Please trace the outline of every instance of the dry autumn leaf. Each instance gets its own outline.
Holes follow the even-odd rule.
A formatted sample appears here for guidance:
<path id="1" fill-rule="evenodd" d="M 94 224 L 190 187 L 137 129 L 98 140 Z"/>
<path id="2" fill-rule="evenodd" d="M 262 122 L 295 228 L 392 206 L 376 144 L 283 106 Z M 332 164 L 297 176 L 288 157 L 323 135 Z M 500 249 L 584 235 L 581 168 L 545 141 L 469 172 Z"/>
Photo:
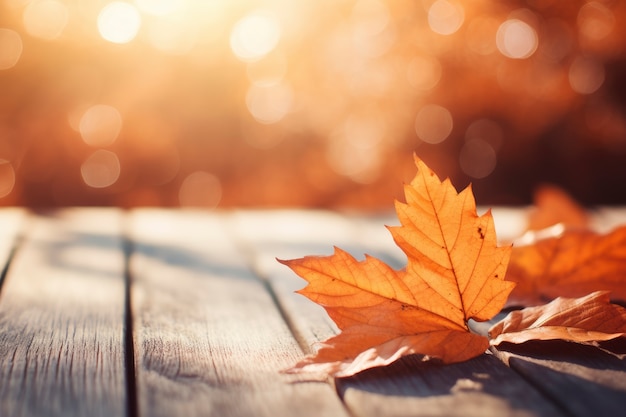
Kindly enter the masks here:
<path id="1" fill-rule="evenodd" d="M 534 193 L 534 205 L 529 214 L 528 225 L 528 230 L 540 230 L 558 224 L 562 224 L 567 227 L 578 228 L 586 228 L 589 224 L 589 216 L 583 207 L 564 190 L 554 185 L 544 184 L 537 187 Z"/>
<path id="2" fill-rule="evenodd" d="M 411 183 L 405 186 L 406 203 L 396 202 L 396 210 L 401 226 L 389 228 L 396 243 L 406 253 L 408 263 L 405 269 L 397 271 L 375 258 L 368 256 L 361 262 L 338 248 L 333 255 L 320 257 L 310 256 L 293 260 L 281 261 L 309 283 L 299 292 L 324 307 L 342 332 L 325 341 L 315 355 L 310 355 L 287 372 L 309 372 L 338 377 L 349 376 L 366 369 L 391 363 L 402 356 L 415 353 L 438 358 L 447 363 L 463 361 L 482 354 L 489 345 L 485 337 L 471 333 L 467 324 L 468 320 L 487 321 L 501 310 L 514 284 L 504 280 L 511 247 L 498 247 L 491 211 L 478 217 L 470 186 L 458 194 L 448 179 L 443 182 L 423 162 L 416 158 L 418 173 Z"/>
<path id="3" fill-rule="evenodd" d="M 600 290 L 609 290 L 615 299 L 626 300 L 626 226 L 622 226 L 607 234 L 599 234 L 589 230 L 561 230 L 558 235 L 532 240 L 521 246 L 514 245 L 506 278 L 517 283 L 507 303 L 509 305 L 518 305 L 529 306 L 542 304 L 559 296 L 568 297 L 578 297 Z"/>
<path id="4" fill-rule="evenodd" d="M 489 332 L 491 338 L 490 345 L 497 345 L 503 342 L 507 342 L 519 344 L 531 340 L 553 340 L 557 339 L 582 343 L 596 341 L 606 341 L 622 336 L 626 333 L 626 309 L 618 305 L 610 304 L 609 291 L 598 291 L 581 298 L 564 298 L 560 297 L 547 304 L 511 312 L 501 321 L 492 326 Z"/>

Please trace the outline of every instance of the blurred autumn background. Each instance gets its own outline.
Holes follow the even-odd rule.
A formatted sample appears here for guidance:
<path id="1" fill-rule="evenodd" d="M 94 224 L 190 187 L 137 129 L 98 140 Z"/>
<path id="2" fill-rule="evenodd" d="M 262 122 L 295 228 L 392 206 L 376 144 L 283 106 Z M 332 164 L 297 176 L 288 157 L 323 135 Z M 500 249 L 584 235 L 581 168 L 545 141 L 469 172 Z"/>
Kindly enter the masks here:
<path id="1" fill-rule="evenodd" d="M 290 206 L 389 209 L 415 171 L 412 156 L 415 152 L 442 176 L 450 176 L 458 189 L 471 182 L 479 204 L 528 204 L 538 183 L 557 183 L 584 204 L 626 204 L 626 1 L 533 0 L 424 0 L 402 1 L 362 0 L 132 0 L 0 0 L 0 204 L 42 207 L 73 205 L 244 207 Z"/>

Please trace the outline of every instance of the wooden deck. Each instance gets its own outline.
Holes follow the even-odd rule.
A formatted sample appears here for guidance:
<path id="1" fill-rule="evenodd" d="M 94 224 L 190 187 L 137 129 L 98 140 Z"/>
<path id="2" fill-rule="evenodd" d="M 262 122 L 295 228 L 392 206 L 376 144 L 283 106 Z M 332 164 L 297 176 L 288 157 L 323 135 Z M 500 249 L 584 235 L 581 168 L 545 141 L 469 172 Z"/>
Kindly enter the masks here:
<path id="1" fill-rule="evenodd" d="M 626 413 L 626 360 L 621 355 L 590 347 L 561 342 L 541 342 L 489 353 L 468 362 L 447 366 L 424 363 L 410 357 L 385 367 L 329 383 L 308 382 L 280 373 L 308 352 L 313 342 L 327 338 L 336 330 L 321 308 L 293 292 L 305 283 L 274 259 L 330 253 L 334 244 L 359 257 L 367 252 L 399 268 L 404 262 L 383 224 L 396 224 L 395 217 L 296 210 L 205 212 L 146 209 L 131 210 L 76 208 L 38 214 L 19 209 L 0 209 L 0 263 L 5 265 L 0 292 L 0 416 L 186 416 L 343 416 L 347 417 L 414 416 L 620 416 Z M 500 237 L 512 237 L 524 228 L 524 210 L 497 208 L 493 209 Z M 606 229 L 626 221 L 626 210 L 604 209 L 593 215 L 596 226 Z M 613 350 L 626 354 L 623 344 L 616 343 Z"/>

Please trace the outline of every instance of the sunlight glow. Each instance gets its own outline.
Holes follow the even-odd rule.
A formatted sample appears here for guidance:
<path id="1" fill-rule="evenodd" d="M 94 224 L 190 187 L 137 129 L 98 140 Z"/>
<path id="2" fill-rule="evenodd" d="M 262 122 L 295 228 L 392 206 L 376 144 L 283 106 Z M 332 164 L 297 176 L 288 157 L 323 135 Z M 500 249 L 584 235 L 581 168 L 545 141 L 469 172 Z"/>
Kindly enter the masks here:
<path id="1" fill-rule="evenodd" d="M 141 17 L 139 12 L 136 7 L 128 3 L 118 1 L 114 1 L 103 8 L 98 16 L 98 26 L 99 32 L 103 39 L 113 43 L 124 44 L 130 42 L 136 37 L 141 25 Z"/>
<path id="2" fill-rule="evenodd" d="M 508 188 L 500 177 L 523 166 L 544 149 L 539 141 L 553 134 L 554 123 L 562 123 L 578 145 L 602 147 L 611 158 L 624 148 L 626 133 L 626 99 L 621 100 L 626 47 L 626 1 L 606 0 L 555 1 L 422 0 L 401 2 L 381 0 L 0 0 L 0 84 L 4 100 L 0 120 L 0 203 L 50 205 L 108 204 L 129 207 L 140 205 L 231 207 L 241 204 L 381 207 L 394 177 L 405 179 L 413 161 L 400 161 L 401 154 L 416 151 L 445 174 L 465 179 L 486 179 L 477 183 L 500 201 L 517 204 L 530 197 L 530 180 Z M 566 166 L 569 141 L 561 140 L 550 151 Z M 372 184 L 373 194 L 367 194 L 364 184 Z M 528 144 L 529 153 L 515 153 Z"/>
<path id="3" fill-rule="evenodd" d="M 268 11 L 258 10 L 247 15 L 236 23 L 231 33 L 230 42 L 231 48 L 234 54 L 241 60 L 247 62 L 258 60 L 273 50 L 277 45 L 281 36 L 281 28 L 276 16 Z"/>

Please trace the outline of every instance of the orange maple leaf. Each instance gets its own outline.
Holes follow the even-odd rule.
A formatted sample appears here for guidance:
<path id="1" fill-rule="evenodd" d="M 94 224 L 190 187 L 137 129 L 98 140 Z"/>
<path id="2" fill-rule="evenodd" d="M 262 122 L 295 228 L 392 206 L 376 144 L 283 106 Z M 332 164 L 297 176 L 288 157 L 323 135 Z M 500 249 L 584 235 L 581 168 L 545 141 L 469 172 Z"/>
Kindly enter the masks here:
<path id="1" fill-rule="evenodd" d="M 401 226 L 388 228 L 396 243 L 406 255 L 408 262 L 405 269 L 397 271 L 375 258 L 368 256 L 361 262 L 336 247 L 333 255 L 321 257 L 310 256 L 293 260 L 279 260 L 307 281 L 308 285 L 298 292 L 324 307 L 342 332 L 324 342 L 316 354 L 307 357 L 287 372 L 313 372 L 337 377 L 348 376 L 369 368 L 389 364 L 402 356 L 415 353 L 438 358 L 447 363 L 463 361 L 482 354 L 489 345 L 487 338 L 471 333 L 467 324 L 468 320 L 484 321 L 490 319 L 500 311 L 514 285 L 504 279 L 511 248 L 497 246 L 493 219 L 490 211 L 478 217 L 470 186 L 458 194 L 449 180 L 442 181 L 416 156 L 417 175 L 405 189 L 406 203 L 396 202 L 396 209 Z"/>
<path id="2" fill-rule="evenodd" d="M 567 298 L 559 297 L 547 304 L 511 312 L 501 321 L 492 326 L 489 332 L 491 345 L 497 345 L 503 342 L 521 343 L 531 340 L 553 340 L 558 339 L 582 343 L 594 341 L 606 341 L 622 336 L 626 333 L 626 309 L 618 305 L 610 304 L 609 291 L 598 291 L 581 298 Z"/>
<path id="3" fill-rule="evenodd" d="M 610 290 L 614 298 L 626 301 L 626 226 L 622 226 L 607 234 L 599 234 L 588 229 L 563 230 L 557 235 L 528 241 L 526 245 L 520 246 L 514 245 L 506 278 L 517 283 L 507 303 L 509 305 L 519 305 L 528 306 L 541 304 L 559 296 L 568 297 L 578 297 L 600 290 Z"/>

